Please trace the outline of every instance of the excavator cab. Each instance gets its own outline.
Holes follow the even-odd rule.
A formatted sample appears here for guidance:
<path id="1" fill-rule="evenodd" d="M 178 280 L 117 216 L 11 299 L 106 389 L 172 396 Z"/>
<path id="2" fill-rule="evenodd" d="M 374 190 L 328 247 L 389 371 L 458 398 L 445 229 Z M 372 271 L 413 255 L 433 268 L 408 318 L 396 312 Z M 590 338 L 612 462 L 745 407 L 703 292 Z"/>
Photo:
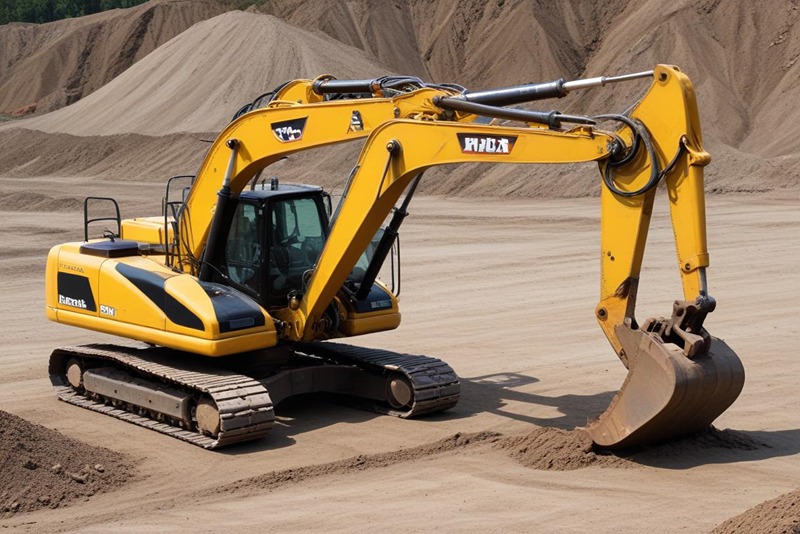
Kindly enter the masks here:
<path id="1" fill-rule="evenodd" d="M 221 283 L 227 283 L 236 289 L 250 295 L 266 309 L 285 308 L 290 292 L 302 290 L 304 277 L 312 270 L 323 248 L 328 232 L 328 216 L 324 193 L 320 187 L 275 184 L 261 189 L 246 191 L 240 195 L 230 223 L 218 276 Z"/>
<path id="2" fill-rule="evenodd" d="M 286 307 L 293 296 L 301 297 L 323 249 L 329 233 L 330 196 L 320 187 L 291 184 L 280 184 L 275 179 L 270 183 L 240 193 L 229 224 L 223 253 L 213 282 L 228 285 L 248 295 L 269 312 Z M 331 336 L 339 326 L 350 324 L 366 312 L 371 313 L 396 308 L 396 300 L 391 291 L 367 275 L 384 232 L 381 228 L 367 247 L 342 288 L 341 306 L 346 309 L 349 322 L 330 321 Z M 384 260 L 382 256 L 373 268 L 378 271 Z M 366 284 L 370 286 L 361 293 L 359 289 Z"/>

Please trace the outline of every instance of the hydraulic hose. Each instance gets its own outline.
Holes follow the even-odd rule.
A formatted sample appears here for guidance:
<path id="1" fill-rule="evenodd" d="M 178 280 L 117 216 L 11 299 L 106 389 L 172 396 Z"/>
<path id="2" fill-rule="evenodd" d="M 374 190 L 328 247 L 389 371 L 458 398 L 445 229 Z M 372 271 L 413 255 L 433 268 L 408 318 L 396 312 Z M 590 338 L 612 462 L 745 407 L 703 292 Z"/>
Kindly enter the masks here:
<path id="1" fill-rule="evenodd" d="M 620 159 L 616 161 L 609 159 L 603 173 L 603 180 L 607 188 L 616 195 L 627 198 L 644 194 L 656 186 L 663 175 L 659 167 L 658 155 L 655 151 L 650 135 L 645 125 L 641 121 L 622 115 L 608 114 L 591 117 L 597 121 L 608 120 L 621 122 L 631 129 L 634 135 L 633 142 L 627 153 Z M 648 182 L 638 190 L 632 191 L 623 191 L 614 184 L 613 170 L 629 163 L 637 154 L 640 144 L 644 144 L 651 167 L 651 173 Z"/>

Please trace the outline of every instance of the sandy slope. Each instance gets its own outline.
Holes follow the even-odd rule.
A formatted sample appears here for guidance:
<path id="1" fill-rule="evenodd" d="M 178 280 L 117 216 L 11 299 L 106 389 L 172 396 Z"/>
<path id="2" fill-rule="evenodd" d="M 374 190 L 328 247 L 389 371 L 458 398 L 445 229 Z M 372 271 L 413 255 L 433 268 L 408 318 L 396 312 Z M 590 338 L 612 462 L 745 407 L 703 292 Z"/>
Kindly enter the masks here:
<path id="1" fill-rule="evenodd" d="M 43 318 L 43 259 L 49 245 L 80 237 L 78 211 L 0 211 L 0 288 L 5 296 L 0 354 L 0 408 L 79 439 L 132 455 L 142 477 L 122 489 L 67 508 L 18 515 L 0 523 L 27 532 L 137 530 L 187 532 L 288 530 L 371 531 L 457 530 L 583 532 L 703 532 L 762 501 L 796 489 L 800 474 L 796 379 L 800 370 L 794 347 L 798 334 L 798 251 L 790 246 L 800 228 L 797 201 L 747 195 L 710 198 L 711 285 L 720 305 L 707 324 L 742 355 L 749 377 L 741 399 L 717 421 L 757 447 L 736 447 L 693 441 L 627 460 L 626 465 L 595 466 L 571 471 L 539 471 L 522 466 L 503 449 L 481 444 L 406 458 L 375 468 L 347 470 L 265 486 L 271 472 L 429 444 L 458 432 L 525 433 L 540 425 L 571 429 L 602 412 L 625 375 L 592 318 L 597 290 L 596 242 L 599 211 L 595 200 L 468 201 L 421 198 L 412 204 L 412 215 L 404 229 L 403 324 L 398 331 L 360 338 L 359 343 L 433 355 L 449 361 L 464 379 L 463 401 L 450 413 L 413 421 L 396 420 L 308 399 L 283 406 L 281 422 L 268 440 L 214 454 L 56 401 L 45 375 L 46 356 L 55 345 L 98 340 L 105 336 L 49 323 Z M 640 316 L 665 313 L 678 291 L 667 214 L 658 209 L 640 299 Z M 97 189 L 96 179 L 0 179 L 0 190 L 16 194 L 19 207 L 43 197 L 82 196 Z M 107 183 L 107 192 L 121 198 L 126 215 L 157 213 L 161 186 L 133 183 Z"/>
<path id="2" fill-rule="evenodd" d="M 217 15 L 224 10 L 220 3 L 210 0 L 153 0 L 130 9 L 109 11 L 89 16 L 63 20 L 48 24 L 11 24 L 0 26 L 0 112 L 44 113 L 71 104 L 98 89 L 159 46 L 197 22 Z"/>
<path id="3" fill-rule="evenodd" d="M 482 2 L 312 2 L 297 0 L 284 3 L 267 3 L 262 8 L 286 19 L 250 12 L 229 12 L 199 23 L 153 51 L 93 94 L 66 108 L 31 119 L 0 124 L 0 140 L 7 149 L 0 155 L 0 173 L 18 176 L 111 174 L 122 179 L 143 179 L 178 171 L 194 173 L 203 150 L 195 140 L 221 128 L 244 102 L 286 80 L 329 72 L 341 78 L 371 77 L 393 71 L 427 74 L 434 80 L 457 81 L 476 89 L 537 80 L 646 70 L 657 62 L 678 63 L 695 81 L 706 143 L 715 160 L 706 175 L 711 192 L 750 192 L 800 188 L 800 148 L 793 134 L 798 68 L 796 60 L 800 55 L 793 3 L 779 2 L 766 11 L 753 10 L 748 2 L 721 3 L 680 1 L 661 11 L 659 2 L 619 3 L 600 8 L 585 4 L 506 2 L 484 10 Z M 530 197 L 535 196 L 573 197 L 598 194 L 598 183 L 593 174 L 540 168 L 478 168 L 466 165 L 445 174 L 434 171 L 424 186 L 425 193 Z M 647 85 L 640 82 L 599 88 L 535 106 L 588 114 L 623 111 L 638 99 Z M 349 171 L 356 152 L 344 151 L 344 158 L 335 152 L 319 174 L 341 176 Z M 147 5 L 157 11 L 185 4 L 162 1 Z M 192 136 L 159 138 L 179 132 L 192 132 Z M 89 61 L 90 72 L 105 71 Z M 198 6 L 197 19 L 208 15 Z M 50 133 L 24 133 L 16 128 Z M 67 163 L 59 155 L 70 153 Z M 374 29 L 381 20 L 381 33 Z M 413 59 L 422 56 L 424 65 Z"/>
<path id="4" fill-rule="evenodd" d="M 295 78 L 311 78 L 327 73 L 343 78 L 375 77 L 388 73 L 363 53 L 324 36 L 296 28 L 272 16 L 234 11 L 200 22 L 156 50 L 89 97 L 60 110 L 21 122 L 26 128 L 77 135 L 107 135 L 132 133 L 161 136 L 172 133 L 218 131 L 226 125 L 239 107 L 278 85 Z"/>

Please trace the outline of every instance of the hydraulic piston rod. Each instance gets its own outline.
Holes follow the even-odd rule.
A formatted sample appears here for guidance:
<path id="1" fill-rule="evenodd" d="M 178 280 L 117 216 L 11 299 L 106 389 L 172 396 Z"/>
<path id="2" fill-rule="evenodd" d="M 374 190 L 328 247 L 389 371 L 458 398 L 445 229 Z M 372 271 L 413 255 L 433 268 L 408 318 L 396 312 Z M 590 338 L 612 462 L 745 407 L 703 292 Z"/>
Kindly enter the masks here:
<path id="1" fill-rule="evenodd" d="M 518 86 L 462 94 L 453 98 L 475 103 L 498 106 L 503 106 L 539 100 L 564 97 L 571 91 L 606 85 L 607 84 L 628 81 L 636 79 L 653 77 L 653 70 L 635 73 L 608 77 L 604 76 L 568 81 L 561 79 L 549 82 L 527 84 Z"/>

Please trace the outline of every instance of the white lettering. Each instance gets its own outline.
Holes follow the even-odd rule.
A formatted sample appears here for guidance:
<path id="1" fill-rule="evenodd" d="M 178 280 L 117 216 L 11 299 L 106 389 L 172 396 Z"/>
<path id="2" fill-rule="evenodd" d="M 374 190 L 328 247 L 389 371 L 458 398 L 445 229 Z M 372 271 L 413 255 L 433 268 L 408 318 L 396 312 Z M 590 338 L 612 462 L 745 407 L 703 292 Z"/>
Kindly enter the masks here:
<path id="1" fill-rule="evenodd" d="M 84 299 L 76 299 L 59 294 L 58 296 L 59 300 L 59 304 L 83 309 L 87 309 L 87 305 Z"/>
<path id="2" fill-rule="evenodd" d="M 300 139 L 302 134 L 302 130 L 293 128 L 290 125 L 285 127 L 274 128 L 275 135 L 282 141 L 292 141 Z"/>
<path id="3" fill-rule="evenodd" d="M 510 153 L 510 140 L 507 138 L 481 137 L 464 137 L 463 140 L 464 143 L 462 151 L 466 153 L 472 152 L 475 153 L 501 153 L 506 154 Z"/>

